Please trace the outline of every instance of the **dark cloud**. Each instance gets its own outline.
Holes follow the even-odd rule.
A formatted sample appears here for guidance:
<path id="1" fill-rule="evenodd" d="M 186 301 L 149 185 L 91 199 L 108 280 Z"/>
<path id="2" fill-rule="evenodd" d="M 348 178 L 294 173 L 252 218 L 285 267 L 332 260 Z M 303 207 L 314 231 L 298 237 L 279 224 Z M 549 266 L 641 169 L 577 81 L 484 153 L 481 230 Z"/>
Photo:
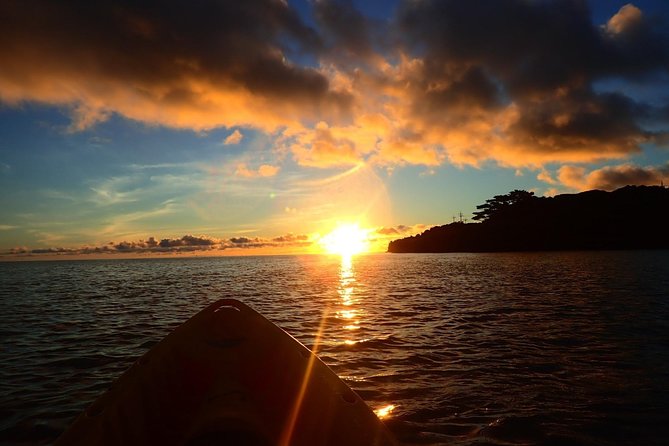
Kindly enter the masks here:
<path id="1" fill-rule="evenodd" d="M 63 68 L 74 60 L 84 64 L 84 69 L 91 75 L 104 75 L 148 83 L 168 83 L 194 72 L 213 77 L 216 81 L 238 83 L 264 94 L 286 93 L 299 94 L 303 91 L 324 93 L 328 82 L 308 69 L 297 69 L 282 62 L 278 37 L 285 36 L 305 48 L 318 46 L 318 37 L 314 31 L 303 24 L 294 12 L 278 1 L 264 0 L 250 0 L 242 2 L 201 1 L 187 4 L 175 1 L 72 1 L 55 3 L 41 0 L 27 0 L 23 2 L 3 2 L 3 25 L 1 35 L 6 52 L 23 49 L 46 56 L 45 62 Z M 275 86 L 247 76 L 258 65 L 287 81 L 288 85 Z M 176 98 L 188 98 L 187 92 L 174 89 L 166 92 Z"/>
<path id="2" fill-rule="evenodd" d="M 207 249 L 219 243 L 217 240 L 206 237 L 197 237 L 190 235 L 186 235 L 179 239 L 162 239 L 156 246 L 162 248 L 187 247 L 196 247 L 202 249 Z M 140 247 L 142 248 L 151 247 L 156 247 L 155 240 L 152 244 L 140 242 Z M 153 241 L 153 238 L 148 239 Z"/>
<path id="3" fill-rule="evenodd" d="M 603 41 L 602 57 L 594 61 L 600 64 L 593 67 L 593 73 L 606 76 L 612 74 L 620 76 L 625 76 L 631 79 L 643 79 L 654 73 L 657 69 L 666 70 L 669 63 L 669 38 L 667 18 L 647 16 L 633 4 L 626 4 L 608 22 L 600 35 Z"/>
<path id="4" fill-rule="evenodd" d="M 139 244 L 135 242 L 129 242 L 123 241 L 113 246 L 115 249 L 119 251 L 124 251 L 128 252 L 137 251 L 135 250 L 146 248 L 146 246 L 142 243 Z"/>
<path id="5" fill-rule="evenodd" d="M 539 90 L 549 91 L 577 77 L 592 61 L 583 57 L 597 52 L 598 43 L 597 30 L 591 23 L 585 1 L 565 1 L 485 0 L 474 2 L 465 2 L 454 0 L 405 2 L 400 17 L 400 22 L 412 45 L 419 49 L 425 48 L 425 58 L 431 61 L 430 75 L 437 76 L 445 74 L 443 69 L 450 64 L 461 64 L 484 67 L 497 77 L 514 96 Z"/>
<path id="6" fill-rule="evenodd" d="M 638 103 L 621 94 L 615 93 L 606 93 L 596 94 L 589 88 L 572 90 L 552 100 L 523 102 L 521 116 L 510 128 L 514 141 L 529 145 L 532 141 L 539 142 L 545 150 L 555 149 L 588 150 L 594 145 L 599 148 L 602 155 L 607 151 L 632 153 L 639 150 L 639 143 L 653 139 L 653 133 L 644 130 L 639 123 L 647 114 L 651 108 Z"/>
<path id="7" fill-rule="evenodd" d="M 159 244 L 154 237 L 150 237 L 147 241 L 142 240 L 136 241 L 131 242 L 123 241 L 117 244 L 111 244 L 116 250 L 121 251 L 131 252 L 144 249 L 151 248 L 155 248 L 159 246 Z"/>
<path id="8" fill-rule="evenodd" d="M 299 247 L 305 247 L 311 245 L 312 243 L 307 235 L 302 235 L 286 234 L 284 235 L 272 238 L 256 237 L 251 238 L 245 237 L 234 237 L 229 239 L 221 244 L 222 249 L 231 248 L 242 248 L 246 249 L 261 248 Z"/>
<path id="9" fill-rule="evenodd" d="M 230 238 L 229 241 L 234 244 L 246 244 L 252 241 L 251 240 L 251 239 L 244 237 L 237 237 L 235 238 Z"/>
<path id="10" fill-rule="evenodd" d="M 428 0 L 417 2 L 404 2 L 399 22 L 411 45 L 418 51 L 424 51 L 425 59 L 431 61 L 431 75 L 438 76 L 449 64 L 462 64 L 483 67 L 503 84 L 504 88 L 512 97 L 533 96 L 538 92 L 549 93 L 560 87 L 578 85 L 597 77 L 612 75 L 620 76 L 644 74 L 656 69 L 666 69 L 669 61 L 669 50 L 666 33 L 658 22 L 647 20 L 641 14 L 632 27 L 623 27 L 617 32 L 593 23 L 587 2 L 582 0 L 483 0 L 475 2 L 464 2 L 456 0 Z"/>
<path id="11" fill-rule="evenodd" d="M 407 51 L 424 62 L 411 79 L 414 90 L 411 108 L 432 124 L 448 125 L 481 118 L 481 111 L 494 114 L 503 106 L 512 107 L 513 116 L 497 129 L 507 146 L 514 146 L 526 152 L 550 153 L 599 151 L 604 156 L 614 156 L 638 150 L 641 142 L 653 140 L 656 135 L 643 129 L 642 122 L 653 117 L 654 108 L 631 99 L 622 94 L 600 93 L 594 87 L 595 81 L 616 78 L 635 80 L 669 69 L 669 38 L 660 23 L 646 18 L 641 11 L 630 5 L 623 8 L 605 25 L 593 24 L 587 2 L 578 0 L 484 0 L 473 2 L 454 0 L 404 2 L 397 22 L 404 33 Z"/>
<path id="12" fill-rule="evenodd" d="M 73 249 L 63 248 L 43 248 L 41 249 L 36 249 L 30 250 L 30 253 L 35 254 L 69 254 L 74 253 L 77 251 Z"/>
<path id="13" fill-rule="evenodd" d="M 315 2 L 314 7 L 315 15 L 327 38 L 328 51 L 347 53 L 344 55 L 366 57 L 372 53 L 372 23 L 355 8 L 351 0 L 320 0 Z"/>
<path id="14" fill-rule="evenodd" d="M 316 31 L 303 23 L 295 11 L 279 0 L 214 1 L 210 0 L 187 3 L 176 1 L 83 1 L 53 2 L 46 0 L 27 0 L 20 2 L 1 2 L 0 7 L 0 59 L 4 68 L 0 72 L 0 97 L 10 101 L 35 100 L 47 102 L 80 104 L 80 110 L 89 116 L 97 107 L 119 112 L 129 117 L 180 126 L 196 126 L 196 116 L 168 117 L 151 107 L 170 107 L 198 115 L 192 108 L 203 107 L 213 111 L 229 103 L 250 108 L 272 105 L 275 110 L 265 112 L 280 121 L 281 112 L 295 116 L 294 107 L 311 107 L 311 113 L 330 107 L 345 108 L 350 100 L 346 94 L 332 91 L 327 78 L 316 69 L 291 62 L 290 58 L 319 53 L 322 43 Z M 234 118 L 212 116 L 203 127 L 231 124 Z"/>
<path id="15" fill-rule="evenodd" d="M 184 244 L 188 246 L 211 246 L 216 244 L 217 242 L 216 240 L 206 237 L 197 237 L 190 235 L 186 235 L 181 239 Z"/>
<path id="16" fill-rule="evenodd" d="M 196 237 L 189 234 L 178 239 L 171 239 L 167 238 L 163 239 L 158 242 L 154 237 L 150 237 L 146 240 L 132 241 L 123 241 L 119 243 L 111 243 L 110 245 L 116 250 L 120 252 L 166 251 L 177 250 L 188 248 L 207 249 L 217 244 L 217 240 L 206 237 Z"/>
<path id="17" fill-rule="evenodd" d="M 451 70 L 448 74 L 448 81 L 444 82 L 434 79 L 426 72 L 423 81 L 424 85 L 419 89 L 418 93 L 413 99 L 415 111 L 431 120 L 442 120 L 446 110 L 451 121 L 458 115 L 469 115 L 475 108 L 490 109 L 496 108 L 501 105 L 499 88 L 480 66 L 473 67 L 462 67 L 462 70 Z"/>

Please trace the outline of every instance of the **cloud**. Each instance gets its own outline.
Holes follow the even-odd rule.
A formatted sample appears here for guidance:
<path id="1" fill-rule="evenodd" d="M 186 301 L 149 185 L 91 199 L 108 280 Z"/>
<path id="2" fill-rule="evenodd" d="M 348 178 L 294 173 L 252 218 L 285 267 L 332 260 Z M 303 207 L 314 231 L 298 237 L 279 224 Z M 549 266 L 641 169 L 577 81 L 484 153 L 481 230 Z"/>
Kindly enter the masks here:
<path id="1" fill-rule="evenodd" d="M 359 55 L 371 48 L 385 48 L 384 57 L 369 57 L 355 64 L 345 57 L 332 59 L 327 72 L 332 83 L 353 94 L 351 125 L 334 125 L 323 122 L 294 134 L 290 149 L 299 164 L 314 167 L 349 166 L 361 161 L 387 166 L 413 164 L 435 166 L 448 162 L 458 165 L 478 165 L 491 160 L 508 167 L 539 167 L 552 162 L 587 162 L 624 158 L 640 152 L 642 143 L 659 143 L 666 138 L 667 108 L 626 95 L 624 90 L 612 92 L 599 90 L 596 83 L 613 78 L 633 83 L 669 71 L 669 42 L 659 23 L 646 20 L 639 9 L 631 5 L 623 7 L 603 27 L 593 23 L 586 3 L 578 1 L 555 1 L 493 0 L 477 3 L 454 0 L 402 2 L 396 21 L 385 30 L 401 36 L 394 42 L 379 40 L 369 19 L 363 24 L 349 2 L 318 2 L 317 14 L 328 37 L 340 40 L 345 50 Z M 336 5 L 343 6 L 339 13 L 329 10 Z M 352 24 L 349 30 L 344 24 L 347 16 Z"/>
<path id="2" fill-rule="evenodd" d="M 249 169 L 245 163 L 241 163 L 237 165 L 235 173 L 238 176 L 246 178 L 269 177 L 275 176 L 279 171 L 281 167 L 264 164 L 260 165 L 257 170 L 253 170 Z"/>
<path id="3" fill-rule="evenodd" d="M 225 138 L 223 142 L 224 145 L 229 145 L 238 144 L 242 141 L 243 137 L 243 134 L 237 129 L 235 129 L 232 133 Z"/>
<path id="4" fill-rule="evenodd" d="M 272 241 L 275 242 L 283 243 L 288 242 L 290 243 L 295 242 L 304 242 L 310 239 L 307 235 L 295 235 L 291 233 L 285 235 L 273 238 Z"/>
<path id="5" fill-rule="evenodd" d="M 609 20 L 606 25 L 606 30 L 613 34 L 620 34 L 632 30 L 641 24 L 643 19 L 643 15 L 641 10 L 632 4 L 626 4 L 613 16 Z"/>
<path id="6" fill-rule="evenodd" d="M 74 252 L 82 254 L 100 252 L 100 251 L 126 253 L 160 252 L 206 251 L 215 248 L 220 242 L 220 240 L 205 236 L 198 236 L 187 235 L 176 239 L 165 238 L 158 241 L 154 237 L 150 237 L 146 240 L 130 241 L 124 241 L 117 243 L 110 242 L 110 243 L 101 247 L 75 249 Z"/>
<path id="7" fill-rule="evenodd" d="M 289 124 L 306 116 L 334 116 L 351 106 L 347 92 L 331 90 L 328 78 L 315 68 L 290 62 L 291 55 L 318 54 L 322 47 L 320 36 L 300 19 L 300 15 L 285 2 L 276 0 L 220 1 L 208 0 L 189 5 L 174 1 L 161 2 L 159 8 L 148 1 L 101 1 L 94 4 L 81 0 L 55 4 L 46 0 L 27 0 L 23 2 L 3 2 L 0 8 L 3 24 L 0 28 L 0 59 L 4 62 L 0 74 L 0 100 L 11 103 L 34 101 L 71 107 L 72 121 L 70 131 L 82 130 L 117 113 L 127 118 L 149 123 L 199 130 L 222 126 L 246 125 L 267 129 Z"/>
<path id="8" fill-rule="evenodd" d="M 578 190 L 583 190 L 598 189 L 610 191 L 628 185 L 659 185 L 663 183 L 669 184 L 669 164 L 657 166 L 647 166 L 643 167 L 632 164 L 623 164 L 615 166 L 608 166 L 588 172 L 583 167 L 569 166 L 564 166 L 559 169 L 558 177 L 561 183 L 570 188 Z"/>
<path id="9" fill-rule="evenodd" d="M 623 157 L 639 151 L 641 143 L 655 140 L 658 135 L 643 128 L 643 120 L 658 112 L 649 104 L 640 103 L 620 93 L 598 93 L 593 86 L 597 80 L 615 76 L 630 80 L 656 70 L 667 71 L 669 49 L 666 34 L 640 18 L 637 7 L 625 6 L 608 23 L 619 32 L 612 33 L 593 25 L 585 2 L 500 0 L 477 2 L 463 2 L 454 0 L 404 2 L 399 21 L 404 32 L 407 51 L 421 56 L 400 77 L 410 83 L 410 109 L 414 116 L 413 122 L 425 139 L 431 134 L 440 136 L 452 161 L 472 164 L 478 159 L 492 159 L 506 165 L 540 165 L 549 161 L 570 160 L 588 161 Z M 634 21 L 636 33 L 621 32 L 630 27 Z M 429 131 L 428 124 L 439 131 Z"/>
<path id="10" fill-rule="evenodd" d="M 373 54 L 372 44 L 372 25 L 369 20 L 356 10 L 351 0 L 319 0 L 314 3 L 315 16 L 321 26 L 326 42 L 329 51 L 339 57 L 367 58 Z"/>
<path id="11" fill-rule="evenodd" d="M 547 169 L 542 169 L 537 176 L 537 180 L 553 185 L 557 183 L 555 179 L 552 177 L 551 173 L 546 170 Z"/>
<path id="12" fill-rule="evenodd" d="M 581 189 L 585 188 L 586 182 L 585 180 L 586 170 L 584 167 L 578 166 L 573 166 L 567 165 L 560 168 L 559 167 L 557 176 L 560 183 L 570 188 L 575 189 Z"/>
<path id="13" fill-rule="evenodd" d="M 389 241 L 405 237 L 413 236 L 422 232 L 432 226 L 418 223 L 414 225 L 399 225 L 392 227 L 379 227 L 368 234 L 368 239 L 373 248 L 380 251 L 386 251 L 387 247 Z"/>
<path id="14" fill-rule="evenodd" d="M 399 231 L 396 229 L 392 227 L 389 228 L 383 227 L 376 230 L 376 233 L 383 235 L 395 235 L 399 234 Z"/>
<path id="15" fill-rule="evenodd" d="M 54 255 L 117 255 L 140 254 L 148 255 L 155 254 L 195 253 L 212 254 L 226 250 L 234 249 L 287 248 L 306 248 L 313 243 L 308 235 L 291 233 L 271 238 L 261 237 L 233 237 L 224 239 L 203 235 L 199 236 L 185 235 L 179 238 L 163 238 L 159 240 L 154 237 L 132 241 L 110 242 L 100 246 L 64 247 L 32 248 L 23 246 L 13 248 L 0 255 L 19 256 Z"/>
<path id="16" fill-rule="evenodd" d="M 549 188 L 544 192 L 543 196 L 548 197 L 552 197 L 559 194 L 560 193 L 558 189 L 556 188 Z"/>
<path id="17" fill-rule="evenodd" d="M 649 85 L 669 73 L 669 38 L 659 20 L 652 20 L 633 4 L 623 6 L 604 23 L 594 23 L 585 0 L 482 0 L 474 3 L 457 0 L 401 1 L 395 18 L 385 21 L 366 17 L 348 0 L 321 0 L 311 3 L 310 17 L 280 0 L 219 1 L 207 0 L 191 6 L 168 0 L 157 9 L 149 1 L 53 2 L 42 0 L 1 3 L 0 52 L 0 100 L 12 104 L 31 101 L 69 107 L 72 119 L 69 131 L 81 131 L 116 114 L 141 122 L 199 131 L 217 127 L 253 127 L 278 136 L 275 151 L 291 155 L 299 165 L 320 168 L 354 166 L 363 162 L 389 167 L 406 164 L 434 166 L 446 163 L 477 166 L 489 160 L 508 167 L 540 167 L 550 162 L 577 163 L 626 158 L 640 151 L 643 143 L 660 143 L 668 138 L 669 106 L 664 98 L 642 99 L 625 89 L 604 92 L 599 84 L 614 79 L 628 85 L 639 81 Z M 242 164 L 236 173 L 243 177 L 273 176 L 278 171 L 272 166 L 252 170 Z M 222 143 L 239 144 L 243 133 L 236 129 Z"/>
<path id="18" fill-rule="evenodd" d="M 157 245 L 162 247 L 179 246 L 211 246 L 216 244 L 217 242 L 211 238 L 205 237 L 196 237 L 189 235 L 187 235 L 178 240 L 174 240 L 164 239 Z"/>
<path id="19" fill-rule="evenodd" d="M 313 244 L 313 242 L 308 235 L 300 234 L 297 235 L 290 233 L 284 235 L 272 238 L 260 237 L 234 237 L 223 241 L 220 246 L 220 249 L 240 248 L 243 249 L 276 248 L 292 248 L 299 247 L 304 248 Z"/>
<path id="20" fill-rule="evenodd" d="M 133 176 L 118 176 L 104 179 L 98 181 L 89 188 L 94 194 L 91 200 L 100 206 L 113 205 L 121 203 L 126 203 L 137 202 L 143 190 L 136 184 L 138 179 Z"/>
<path id="21" fill-rule="evenodd" d="M 384 236 L 391 236 L 411 234 L 415 234 L 424 230 L 429 227 L 424 224 L 419 224 L 410 226 L 404 225 L 400 225 L 393 227 L 383 227 L 377 228 L 374 232 L 377 234 Z"/>
<path id="22" fill-rule="evenodd" d="M 354 142 L 344 136 L 337 137 L 325 122 L 318 123 L 313 131 L 302 133 L 291 147 L 292 152 L 299 165 L 317 167 L 346 166 L 357 165 L 360 161 L 361 157 Z"/>
<path id="23" fill-rule="evenodd" d="M 98 123 L 106 121 L 111 115 L 111 110 L 84 102 L 79 102 L 74 105 L 71 111 L 71 122 L 67 129 L 67 133 L 73 133 L 80 132 L 89 128 Z"/>

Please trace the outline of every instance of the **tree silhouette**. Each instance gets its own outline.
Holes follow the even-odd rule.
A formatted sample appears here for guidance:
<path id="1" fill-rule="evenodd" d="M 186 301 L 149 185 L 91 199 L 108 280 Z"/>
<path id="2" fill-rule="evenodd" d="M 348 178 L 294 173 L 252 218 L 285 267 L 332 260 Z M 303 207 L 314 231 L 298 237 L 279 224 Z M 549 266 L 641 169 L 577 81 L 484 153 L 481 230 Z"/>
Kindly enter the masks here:
<path id="1" fill-rule="evenodd" d="M 485 222 L 499 217 L 499 216 L 504 214 L 514 207 L 528 202 L 534 198 L 534 192 L 530 192 L 523 190 L 514 190 L 504 195 L 497 195 L 490 199 L 489 199 L 483 204 L 476 206 L 476 208 L 481 210 L 474 213 L 474 220 Z"/>

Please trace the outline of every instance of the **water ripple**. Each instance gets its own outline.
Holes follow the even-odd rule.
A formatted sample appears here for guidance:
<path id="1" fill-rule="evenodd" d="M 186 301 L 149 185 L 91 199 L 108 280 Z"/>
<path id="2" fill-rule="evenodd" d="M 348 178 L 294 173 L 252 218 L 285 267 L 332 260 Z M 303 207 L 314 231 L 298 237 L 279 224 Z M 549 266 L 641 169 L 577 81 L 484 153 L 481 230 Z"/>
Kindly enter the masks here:
<path id="1" fill-rule="evenodd" d="M 386 255 L 358 257 L 349 265 L 332 256 L 1 263 L 0 273 L 0 444 L 48 444 L 118 375 L 180 323 L 214 300 L 229 296 L 246 302 L 306 345 L 317 349 L 320 357 L 374 408 L 395 406 L 385 421 L 404 444 L 499 445 L 582 445 L 665 444 L 664 427 L 669 420 L 669 252 L 645 252 Z"/>

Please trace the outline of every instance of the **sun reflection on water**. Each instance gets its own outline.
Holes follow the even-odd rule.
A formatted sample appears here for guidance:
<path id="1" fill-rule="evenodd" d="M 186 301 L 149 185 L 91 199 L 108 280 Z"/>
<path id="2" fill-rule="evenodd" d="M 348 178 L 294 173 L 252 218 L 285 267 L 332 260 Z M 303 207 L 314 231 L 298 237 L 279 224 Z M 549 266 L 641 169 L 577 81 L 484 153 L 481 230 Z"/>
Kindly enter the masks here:
<path id="1" fill-rule="evenodd" d="M 384 419 L 390 417 L 391 414 L 396 407 L 396 406 L 392 404 L 388 404 L 388 405 L 382 407 L 374 410 L 374 412 L 377 416 L 380 419 Z"/>
<path id="2" fill-rule="evenodd" d="M 361 289 L 365 287 L 357 281 L 357 275 L 354 266 L 352 255 L 342 255 L 337 286 L 338 300 L 335 311 L 336 318 L 340 322 L 341 334 L 338 343 L 349 348 L 353 348 L 371 339 L 365 337 L 365 331 L 361 329 L 364 323 L 365 312 Z M 390 418 L 397 405 L 386 403 L 373 411 L 379 419 Z M 361 382 L 365 381 L 364 376 L 346 376 L 346 379 Z"/>
<path id="3" fill-rule="evenodd" d="M 347 345 L 354 345 L 357 341 L 351 338 L 351 332 L 360 328 L 360 318 L 362 311 L 356 307 L 359 302 L 355 290 L 356 280 L 351 256 L 342 256 L 341 261 L 339 278 L 339 282 L 337 290 L 340 298 L 339 303 L 341 307 L 336 314 L 337 317 L 346 323 L 342 328 L 348 332 L 347 337 L 343 342 Z"/>

